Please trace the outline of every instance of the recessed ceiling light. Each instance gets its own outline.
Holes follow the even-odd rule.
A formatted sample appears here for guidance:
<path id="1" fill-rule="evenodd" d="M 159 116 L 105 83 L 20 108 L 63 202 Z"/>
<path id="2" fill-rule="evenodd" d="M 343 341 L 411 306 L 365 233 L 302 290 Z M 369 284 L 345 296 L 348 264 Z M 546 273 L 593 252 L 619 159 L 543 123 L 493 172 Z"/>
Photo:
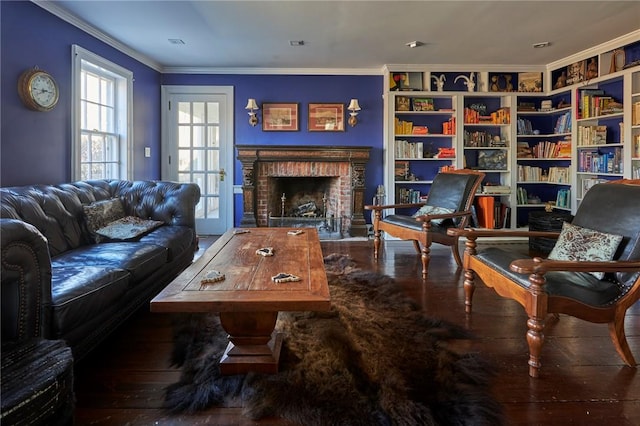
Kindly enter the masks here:
<path id="1" fill-rule="evenodd" d="M 550 42 L 546 41 L 544 42 L 534 43 L 533 46 L 533 48 L 541 48 L 548 47 L 550 44 Z"/>
<path id="2" fill-rule="evenodd" d="M 291 46 L 303 46 L 305 44 L 303 40 L 290 40 L 289 42 Z"/>
<path id="3" fill-rule="evenodd" d="M 405 44 L 407 46 L 411 48 L 415 48 L 424 45 L 424 43 L 416 40 L 416 41 L 409 42 Z"/>
<path id="4" fill-rule="evenodd" d="M 181 39 L 177 39 L 177 38 L 175 39 L 168 39 L 168 40 L 170 44 L 179 45 L 183 45 L 186 43 Z"/>

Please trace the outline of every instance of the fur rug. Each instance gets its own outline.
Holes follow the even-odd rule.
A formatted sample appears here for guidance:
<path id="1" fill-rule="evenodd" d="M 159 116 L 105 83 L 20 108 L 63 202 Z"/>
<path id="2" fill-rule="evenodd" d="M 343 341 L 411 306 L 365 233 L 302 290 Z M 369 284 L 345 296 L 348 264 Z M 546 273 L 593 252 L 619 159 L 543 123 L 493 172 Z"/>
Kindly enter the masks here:
<path id="1" fill-rule="evenodd" d="M 216 314 L 182 315 L 176 323 L 172 364 L 182 367 L 181 380 L 166 389 L 166 408 L 175 413 L 188 413 L 214 406 L 242 406 L 244 414 L 254 419 L 275 415 L 303 425 L 498 425 L 504 424 L 500 406 L 488 390 L 494 371 L 477 353 L 458 354 L 447 348 L 446 340 L 472 337 L 462 328 L 436 319 L 425 317 L 389 276 L 358 270 L 350 259 L 342 255 L 330 255 L 325 260 L 332 300 L 332 310 L 328 312 L 308 312 L 280 313 L 276 328 L 285 335 L 280 361 L 280 373 L 273 375 L 252 374 L 221 377 L 217 362 L 228 344 Z"/>

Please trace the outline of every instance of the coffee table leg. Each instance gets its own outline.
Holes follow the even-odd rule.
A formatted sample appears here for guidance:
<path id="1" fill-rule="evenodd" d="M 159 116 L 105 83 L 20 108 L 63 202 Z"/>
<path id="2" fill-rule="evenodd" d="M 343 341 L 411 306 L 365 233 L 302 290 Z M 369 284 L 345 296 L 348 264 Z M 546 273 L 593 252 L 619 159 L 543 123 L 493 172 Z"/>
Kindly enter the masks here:
<path id="1" fill-rule="evenodd" d="M 279 312 L 220 312 L 221 325 L 229 335 L 229 344 L 220 361 L 221 375 L 243 374 L 249 372 L 267 373 L 272 374 L 278 372 L 278 365 L 282 341 L 282 333 L 273 334 L 277 318 Z"/>

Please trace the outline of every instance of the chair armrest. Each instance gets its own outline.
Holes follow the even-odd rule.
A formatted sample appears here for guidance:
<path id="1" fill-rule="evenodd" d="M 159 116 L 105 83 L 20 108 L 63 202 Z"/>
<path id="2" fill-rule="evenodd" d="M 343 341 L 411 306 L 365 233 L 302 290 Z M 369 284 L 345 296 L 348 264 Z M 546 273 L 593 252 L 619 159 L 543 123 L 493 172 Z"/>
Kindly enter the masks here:
<path id="1" fill-rule="evenodd" d="M 531 231 L 521 230 L 499 229 L 490 230 L 486 229 L 464 228 L 465 229 L 451 228 L 447 230 L 447 234 L 451 236 L 459 236 L 466 237 L 470 239 L 474 239 L 480 237 L 540 237 L 553 238 L 557 239 L 561 232 L 549 231 Z"/>
<path id="2" fill-rule="evenodd" d="M 437 214 L 430 214 L 418 216 L 414 217 L 419 221 L 424 222 L 430 221 L 434 219 L 452 219 L 466 216 L 470 216 L 472 212 L 470 211 L 460 211 L 458 212 L 447 213 Z"/>
<path id="3" fill-rule="evenodd" d="M 523 274 L 543 274 L 550 271 L 581 272 L 633 272 L 640 271 L 640 261 L 566 261 L 552 260 L 536 257 L 532 259 L 519 259 L 511 262 L 510 269 L 515 272 Z"/>
<path id="4" fill-rule="evenodd" d="M 425 203 L 404 203 L 402 204 L 380 205 L 365 205 L 364 208 L 366 210 L 370 210 L 379 211 L 387 209 L 396 208 L 417 208 L 421 207 L 425 205 Z"/>

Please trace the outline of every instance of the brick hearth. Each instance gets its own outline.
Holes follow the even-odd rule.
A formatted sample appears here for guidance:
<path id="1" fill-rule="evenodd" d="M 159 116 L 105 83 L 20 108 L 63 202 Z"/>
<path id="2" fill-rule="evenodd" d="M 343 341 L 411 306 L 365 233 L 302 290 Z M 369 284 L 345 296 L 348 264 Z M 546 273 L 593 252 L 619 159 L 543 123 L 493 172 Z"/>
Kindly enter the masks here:
<path id="1" fill-rule="evenodd" d="M 367 231 L 363 213 L 364 199 L 365 165 L 369 158 L 370 147 L 305 146 L 237 145 L 238 159 L 242 163 L 243 189 L 243 214 L 241 227 L 268 226 L 270 210 L 274 209 L 273 191 L 274 177 L 333 177 L 335 182 L 330 190 L 332 199 L 337 198 L 336 216 L 342 219 L 342 231 L 345 236 L 367 236 Z"/>

